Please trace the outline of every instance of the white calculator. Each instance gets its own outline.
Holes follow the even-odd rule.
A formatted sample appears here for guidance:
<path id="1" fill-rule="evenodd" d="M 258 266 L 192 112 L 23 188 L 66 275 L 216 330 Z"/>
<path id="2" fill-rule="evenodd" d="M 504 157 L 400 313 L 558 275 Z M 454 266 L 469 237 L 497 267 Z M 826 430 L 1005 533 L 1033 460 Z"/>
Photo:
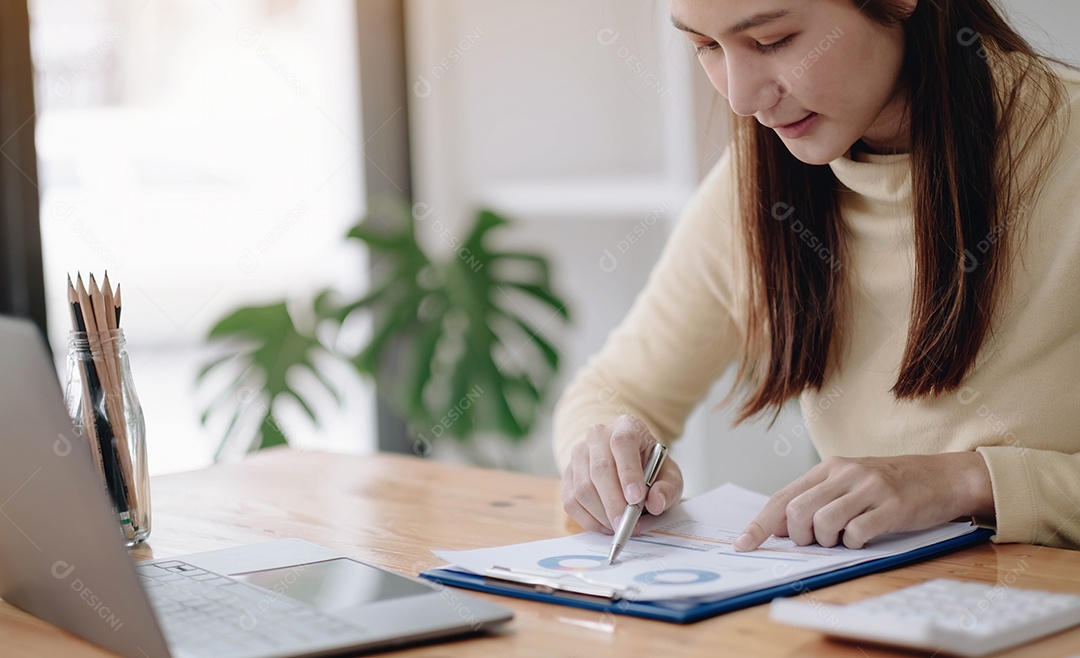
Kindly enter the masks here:
<path id="1" fill-rule="evenodd" d="M 972 657 L 985 655 L 1027 642 L 1080 624 L 1080 596 L 1017 588 L 1009 585 L 936 579 L 847 605 L 824 604 L 806 600 L 802 597 L 774 599 L 770 609 L 770 620 L 816 630 L 833 637 L 939 652 L 943 654 Z"/>

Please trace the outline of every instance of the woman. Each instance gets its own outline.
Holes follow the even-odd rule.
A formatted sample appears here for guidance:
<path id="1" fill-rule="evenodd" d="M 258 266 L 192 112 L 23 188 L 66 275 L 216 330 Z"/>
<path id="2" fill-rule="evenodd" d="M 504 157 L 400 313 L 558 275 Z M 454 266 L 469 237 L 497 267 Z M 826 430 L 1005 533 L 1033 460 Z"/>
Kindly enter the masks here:
<path id="1" fill-rule="evenodd" d="M 750 551 L 774 534 L 798 543 L 858 548 L 882 533 L 921 529 L 969 515 L 996 526 L 994 541 L 1080 546 L 1080 216 L 1080 122 L 1069 121 L 1080 101 L 1080 73 L 1039 57 L 987 0 L 671 0 L 673 22 L 695 46 L 704 71 L 738 117 L 732 148 L 709 175 L 683 215 L 659 263 L 628 316 L 565 392 L 556 411 L 555 444 L 567 513 L 585 528 L 609 533 L 627 503 L 643 500 L 642 458 L 655 442 L 677 438 L 690 411 L 729 365 L 737 363 L 738 420 L 776 412 L 783 402 L 798 395 L 814 442 L 824 461 L 775 495 L 734 545 Z M 682 477 L 670 459 L 645 500 L 647 512 L 658 515 L 681 498 Z"/>

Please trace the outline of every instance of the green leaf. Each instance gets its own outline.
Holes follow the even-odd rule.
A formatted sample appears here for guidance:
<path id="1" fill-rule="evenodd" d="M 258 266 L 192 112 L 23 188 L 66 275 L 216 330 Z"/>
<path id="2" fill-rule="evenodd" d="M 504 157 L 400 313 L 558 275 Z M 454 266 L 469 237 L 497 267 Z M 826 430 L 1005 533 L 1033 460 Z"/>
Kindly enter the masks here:
<path id="1" fill-rule="evenodd" d="M 537 254 L 517 252 L 499 252 L 490 255 L 491 262 L 518 262 L 530 264 L 535 267 L 537 280 L 533 282 L 546 288 L 550 288 L 550 265 L 547 259 Z"/>
<path id="2" fill-rule="evenodd" d="M 546 361 L 553 370 L 558 369 L 559 359 L 559 355 L 555 347 L 541 334 L 539 329 L 535 329 L 519 316 L 500 308 L 497 312 L 518 326 L 521 330 L 543 355 Z"/>
<path id="3" fill-rule="evenodd" d="M 368 247 L 382 251 L 392 251 L 401 249 L 407 246 L 400 235 L 388 234 L 373 230 L 362 224 L 351 227 L 346 237 L 357 239 L 363 241 Z"/>
<path id="4" fill-rule="evenodd" d="M 475 407 L 471 402 L 466 409 L 465 402 L 470 400 L 470 391 L 478 392 L 481 397 L 480 404 L 488 393 L 485 389 L 482 382 L 477 382 L 477 372 L 462 367 L 462 359 L 452 368 L 450 391 L 450 398 L 441 406 L 434 409 L 430 417 L 439 419 L 449 417 L 450 411 L 457 410 L 459 414 L 458 418 L 446 428 L 449 435 L 460 438 L 468 437 L 468 430 L 473 429 L 473 416 L 476 412 Z"/>
<path id="5" fill-rule="evenodd" d="M 432 377 L 433 362 L 442 333 L 443 315 L 441 314 L 436 318 L 427 322 L 417 336 L 413 348 L 413 363 L 409 373 L 405 402 L 410 416 L 422 419 L 426 418 L 424 393 Z"/>
<path id="6" fill-rule="evenodd" d="M 417 308 L 423 295 L 414 292 L 397 304 L 388 310 L 386 316 L 382 318 L 381 323 L 376 329 L 369 343 L 364 349 L 354 360 L 354 364 L 362 372 L 374 375 L 393 338 L 399 333 L 403 331 L 408 324 L 417 317 Z"/>
<path id="7" fill-rule="evenodd" d="M 343 394 L 340 390 L 337 385 L 330 381 L 327 376 L 323 373 L 321 369 L 316 368 L 313 372 L 323 385 L 332 395 L 339 406 L 344 402 Z"/>
<path id="8" fill-rule="evenodd" d="M 242 407 L 236 407 L 233 412 L 229 423 L 226 429 L 223 440 L 215 453 L 215 462 L 221 459 L 223 451 L 231 438 L 242 415 Z M 205 417 L 203 422 L 205 425 Z"/>
<path id="9" fill-rule="evenodd" d="M 388 282 L 370 291 L 363 297 L 355 301 L 335 309 L 329 310 L 319 317 L 336 320 L 340 324 L 344 322 L 353 312 L 363 307 L 371 306 L 385 297 L 393 288 L 393 282 Z"/>
<path id="10" fill-rule="evenodd" d="M 294 392 L 291 392 L 290 397 L 297 401 L 308 416 L 316 426 L 320 425 L 318 418 L 312 409 L 304 398 Z"/>
<path id="11" fill-rule="evenodd" d="M 210 371 L 227 362 L 230 362 L 238 356 L 235 354 L 230 354 L 211 362 L 200 368 L 196 376 L 196 383 L 201 382 L 207 375 Z"/>
<path id="12" fill-rule="evenodd" d="M 261 393 L 268 399 L 261 411 L 260 431 L 262 435 L 261 445 L 276 445 L 286 440 L 273 419 L 271 410 L 278 399 L 288 397 L 296 399 L 316 424 L 317 418 L 299 391 L 295 390 L 288 381 L 288 372 L 293 368 L 303 368 L 319 373 L 311 357 L 317 352 L 326 351 L 315 337 L 297 328 L 283 301 L 263 306 L 243 307 L 226 316 L 211 328 L 209 336 L 212 341 L 232 340 L 240 342 L 244 347 L 235 357 L 245 368 L 205 410 L 201 419 L 205 425 L 212 415 L 232 397 L 234 410 L 237 414 L 245 403 L 237 394 L 244 386 L 256 381 L 262 381 Z M 337 394 L 318 373 L 315 380 L 326 386 L 332 395 Z M 253 392 L 248 400 L 260 398 L 259 392 Z M 236 419 L 235 413 L 230 426 L 230 433 Z M 207 372 L 216 364 L 211 364 Z"/>
<path id="13" fill-rule="evenodd" d="M 526 427 L 516 417 L 509 403 L 508 396 L 508 390 L 513 384 L 509 384 L 510 379 L 496 373 L 502 381 L 498 391 L 494 392 L 492 396 L 494 402 L 500 430 L 507 436 L 511 438 L 522 438 L 527 432 Z M 491 367 L 494 371 L 494 363 Z"/>
<path id="14" fill-rule="evenodd" d="M 512 382 L 531 397 L 534 401 L 539 402 L 542 398 L 542 394 L 540 390 L 531 380 L 526 374 L 510 380 Z"/>
<path id="15" fill-rule="evenodd" d="M 210 416 L 230 399 L 234 397 L 240 389 L 243 383 L 243 376 L 236 379 L 224 388 L 207 406 L 200 418 L 201 424 L 205 425 L 208 421 Z"/>
<path id="16" fill-rule="evenodd" d="M 272 413 L 267 413 L 263 421 L 261 428 L 262 439 L 259 448 L 262 449 L 288 444 L 286 436 L 285 436 Z"/>
<path id="17" fill-rule="evenodd" d="M 551 291 L 544 287 L 535 284 L 513 281 L 503 281 L 499 284 L 504 287 L 508 287 L 517 289 L 539 300 L 549 306 L 559 315 L 565 319 L 569 319 L 569 312 L 567 308 L 567 303 L 554 295 Z"/>
<path id="18" fill-rule="evenodd" d="M 467 245 L 480 245 L 486 233 L 492 229 L 509 223 L 509 220 L 500 216 L 489 210 L 481 210 L 478 214 L 475 224 L 465 241 Z"/>

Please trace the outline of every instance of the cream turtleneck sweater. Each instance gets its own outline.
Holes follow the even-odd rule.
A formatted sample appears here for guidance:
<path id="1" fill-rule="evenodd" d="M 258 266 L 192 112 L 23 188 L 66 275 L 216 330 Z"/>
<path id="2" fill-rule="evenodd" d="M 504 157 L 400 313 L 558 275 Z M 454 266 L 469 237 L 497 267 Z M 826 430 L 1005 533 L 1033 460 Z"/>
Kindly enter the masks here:
<path id="1" fill-rule="evenodd" d="M 838 367 L 832 368 L 820 391 L 805 391 L 799 399 L 811 437 L 821 457 L 921 454 L 977 450 L 989 468 L 996 511 L 996 540 L 1080 548 L 1080 114 L 1080 74 L 1063 72 L 1074 120 L 1064 111 L 1057 138 L 1062 144 L 1029 220 L 1018 225 L 1013 248 L 1018 250 L 992 329 L 972 370 L 956 394 L 900 403 L 889 392 L 897 377 L 907 334 L 914 278 L 911 169 L 908 155 L 841 157 L 829 165 L 843 187 L 841 209 L 851 237 L 845 255 L 818 252 L 847 271 L 852 321 Z M 641 418 L 661 441 L 668 443 L 680 435 L 686 418 L 714 382 L 738 357 L 744 316 L 743 250 L 735 219 L 730 158 L 726 155 L 708 176 L 684 212 L 646 286 L 622 324 L 613 331 L 603 349 L 577 374 L 556 407 L 554 441 L 557 463 L 565 468 L 573 444 L 583 439 L 587 428 L 629 412 Z M 801 231 L 797 214 L 786 218 L 793 231 Z"/>

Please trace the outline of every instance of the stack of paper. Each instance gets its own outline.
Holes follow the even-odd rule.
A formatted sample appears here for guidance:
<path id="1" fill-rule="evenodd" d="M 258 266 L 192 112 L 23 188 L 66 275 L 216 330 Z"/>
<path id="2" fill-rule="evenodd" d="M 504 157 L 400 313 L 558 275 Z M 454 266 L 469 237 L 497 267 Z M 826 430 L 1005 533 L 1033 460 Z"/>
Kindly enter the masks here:
<path id="1" fill-rule="evenodd" d="M 562 538 L 495 548 L 461 551 L 435 551 L 437 555 L 457 568 L 481 575 L 496 566 L 561 582 L 599 584 L 622 592 L 624 598 L 640 601 L 667 601 L 679 599 L 697 602 L 715 600 L 793 582 L 844 567 L 907 552 L 972 532 L 977 527 L 970 523 L 949 523 L 922 531 L 881 535 L 861 549 L 827 548 L 818 545 L 800 546 L 785 538 L 770 538 L 758 550 L 738 554 L 731 546 L 744 527 L 760 513 L 769 498 L 729 483 L 673 508 L 659 517 L 642 516 L 643 534 L 632 538 L 614 565 L 606 565 L 612 537 L 590 532 Z"/>

